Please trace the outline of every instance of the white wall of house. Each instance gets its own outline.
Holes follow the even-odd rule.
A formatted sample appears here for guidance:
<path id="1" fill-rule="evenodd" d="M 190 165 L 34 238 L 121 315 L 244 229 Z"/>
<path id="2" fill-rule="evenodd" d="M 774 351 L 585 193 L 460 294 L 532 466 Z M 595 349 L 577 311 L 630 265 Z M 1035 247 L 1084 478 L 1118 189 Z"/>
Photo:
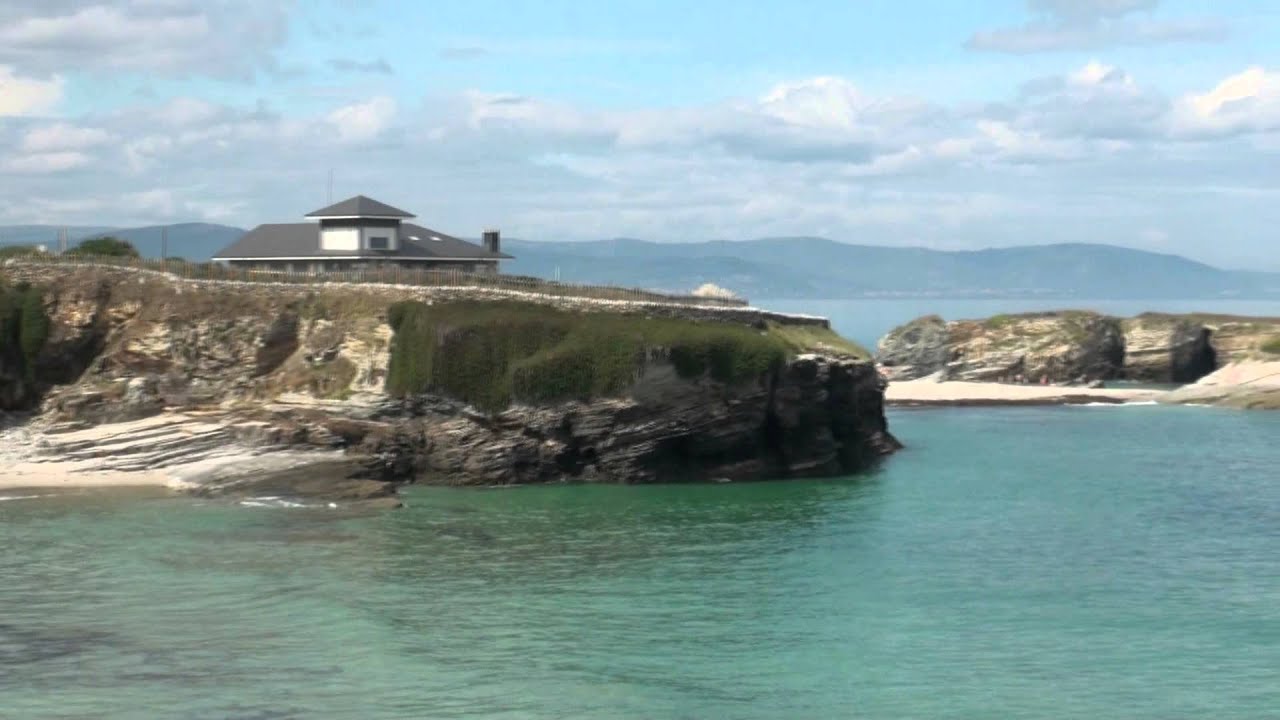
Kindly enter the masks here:
<path id="1" fill-rule="evenodd" d="M 397 229 L 389 227 L 367 227 L 360 230 L 361 236 L 360 241 L 362 249 L 372 249 L 372 244 L 369 238 L 382 237 L 386 237 L 388 241 L 387 250 L 399 250 Z"/>
<path id="2" fill-rule="evenodd" d="M 322 250 L 353 251 L 358 251 L 361 247 L 360 231 L 356 228 L 323 228 L 321 232 L 320 244 Z"/>

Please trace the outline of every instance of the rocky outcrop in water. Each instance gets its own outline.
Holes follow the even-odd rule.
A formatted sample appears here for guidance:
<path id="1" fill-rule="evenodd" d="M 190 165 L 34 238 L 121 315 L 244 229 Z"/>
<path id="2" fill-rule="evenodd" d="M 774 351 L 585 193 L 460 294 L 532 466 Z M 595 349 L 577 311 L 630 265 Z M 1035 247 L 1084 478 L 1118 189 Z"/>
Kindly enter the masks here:
<path id="1" fill-rule="evenodd" d="M 870 364 L 804 355 L 757 383 L 732 389 L 711 381 L 689 382 L 680 378 L 670 364 L 660 363 L 647 369 L 627 397 L 540 407 L 517 406 L 494 415 L 480 414 L 458 404 L 427 396 L 407 401 L 403 412 L 383 425 L 366 425 L 361 443 L 366 455 L 383 460 L 374 464 L 392 478 L 413 471 L 434 482 L 449 484 L 518 484 L 569 481 L 641 483 L 829 476 L 861 471 L 900 447 L 888 431 L 883 417 L 883 384 Z"/>
<path id="2" fill-rule="evenodd" d="M 566 481 L 631 483 L 754 479 L 843 474 L 864 469 L 899 446 L 887 430 L 883 410 L 883 383 L 870 362 L 805 354 L 748 382 L 726 384 L 707 377 L 683 377 L 657 348 L 626 391 L 593 400 L 517 405 L 487 413 L 448 397 L 426 394 L 394 398 L 385 392 L 393 333 L 386 316 L 396 291 L 199 285 L 113 271 L 82 269 L 38 277 L 52 330 L 38 382 L 43 398 L 38 407 L 16 403 L 0 409 L 37 411 L 15 443 L 25 457 L 71 460 L 122 471 L 163 471 L 201 491 L 281 483 L 284 477 L 315 486 L 316 474 L 298 471 L 310 465 L 324 468 L 328 485 L 354 497 L 372 492 L 358 481 L 496 485 Z M 0 387 L 14 381 L 0 374 Z"/>
<path id="3" fill-rule="evenodd" d="M 877 361 L 890 379 L 909 380 L 934 375 L 946 380 L 977 381 L 1014 380 L 1020 376 L 1030 382 L 1078 384 L 1118 379 L 1157 383 L 1192 383 L 1229 363 L 1264 358 L 1280 334 L 1280 319 L 1203 315 L 1146 314 L 1124 320 L 1090 312 L 1064 311 L 1018 315 L 1001 315 L 986 319 L 945 322 L 934 316 L 919 319 L 891 331 L 879 343 Z"/>
<path id="4" fill-rule="evenodd" d="M 1025 315 L 1001 315 L 982 321 L 961 321 L 946 323 L 935 317 L 926 318 L 894 330 L 880 341 L 876 358 L 891 379 L 908 380 L 938 374 L 949 380 L 976 381 L 995 381 L 1022 377 L 1060 382 L 1117 377 L 1123 358 L 1123 333 L 1118 320 L 1082 311 Z"/>

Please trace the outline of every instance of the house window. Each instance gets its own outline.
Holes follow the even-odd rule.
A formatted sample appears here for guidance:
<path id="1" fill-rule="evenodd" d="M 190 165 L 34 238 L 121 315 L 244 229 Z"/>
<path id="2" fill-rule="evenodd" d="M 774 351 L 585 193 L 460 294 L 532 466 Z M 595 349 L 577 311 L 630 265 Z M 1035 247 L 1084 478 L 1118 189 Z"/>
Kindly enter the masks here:
<path id="1" fill-rule="evenodd" d="M 368 238 L 369 249 L 376 250 L 385 250 L 389 249 L 389 237 L 380 237 L 372 236 Z"/>

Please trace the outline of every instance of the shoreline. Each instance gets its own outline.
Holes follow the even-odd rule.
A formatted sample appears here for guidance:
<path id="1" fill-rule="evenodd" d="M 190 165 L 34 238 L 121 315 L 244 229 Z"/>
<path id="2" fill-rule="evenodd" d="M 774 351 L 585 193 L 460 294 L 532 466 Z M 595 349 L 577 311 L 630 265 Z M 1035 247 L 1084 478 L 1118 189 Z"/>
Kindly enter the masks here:
<path id="1" fill-rule="evenodd" d="M 68 469 L 58 462 L 23 462 L 17 465 L 5 464 L 0 479 L 0 492 L 24 491 L 40 489 L 162 488 L 177 491 L 178 487 L 162 474 L 145 471 L 134 473 L 121 473 L 117 471 L 107 471 Z"/>
<path id="2" fill-rule="evenodd" d="M 890 382 L 885 392 L 885 404 L 890 407 L 983 407 L 1112 404 L 1117 405 L 1159 402 L 1170 391 L 1142 389 L 1091 388 L 1035 385 L 1015 385 L 984 382 L 942 381 L 926 378 L 912 381 Z"/>
<path id="3" fill-rule="evenodd" d="M 340 455 L 331 451 L 252 447 L 237 441 L 234 429 L 250 427 L 253 423 L 239 423 L 179 412 L 166 412 L 151 417 L 71 429 L 52 428 L 35 424 L 11 425 L 0 430 L 0 491 L 33 489 L 134 488 L 146 487 L 182 491 L 234 488 L 257 479 L 269 479 L 301 468 L 316 469 L 340 460 Z"/>
<path id="4" fill-rule="evenodd" d="M 177 490 L 177 484 L 164 473 L 155 471 L 120 471 L 87 469 L 77 462 L 52 461 L 48 462 L 4 462 L 0 467 L 0 492 L 28 490 L 125 488 L 161 488 Z"/>

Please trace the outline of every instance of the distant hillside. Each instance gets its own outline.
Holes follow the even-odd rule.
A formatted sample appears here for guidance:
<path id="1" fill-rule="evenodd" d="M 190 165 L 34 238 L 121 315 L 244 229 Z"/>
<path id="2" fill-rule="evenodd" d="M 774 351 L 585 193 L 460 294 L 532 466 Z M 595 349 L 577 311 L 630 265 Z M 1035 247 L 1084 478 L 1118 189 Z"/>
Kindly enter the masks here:
<path id="1" fill-rule="evenodd" d="M 225 225 L 198 223 L 184 223 L 171 225 L 116 229 L 89 234 L 80 239 L 107 234 L 129 241 L 146 257 L 160 257 L 162 245 L 162 231 L 168 230 L 168 256 L 197 261 L 207 260 L 215 253 L 244 235 L 245 230 Z"/>
<path id="2" fill-rule="evenodd" d="M 7 245 L 44 245 L 51 249 L 56 248 L 58 242 L 59 234 L 64 228 L 63 226 L 41 225 L 16 225 L 12 226 L 0 226 L 0 246 Z M 103 233 L 112 229 L 104 226 L 74 226 L 66 228 L 73 242 L 79 238 Z"/>
<path id="3" fill-rule="evenodd" d="M 85 239 L 109 235 L 128 240 L 146 257 L 160 257 L 162 229 L 168 231 L 169 256 L 195 260 L 208 260 L 212 255 L 244 234 L 243 229 L 223 225 L 202 223 L 182 223 L 172 225 L 129 228 L 117 228 L 101 226 L 73 226 L 67 228 L 71 247 Z M 64 227 L 49 225 L 26 225 L 22 226 L 0 226 L 0 245 L 44 245 L 51 250 L 57 247 L 59 233 Z"/>
<path id="4" fill-rule="evenodd" d="M 684 292 L 710 281 L 753 298 L 848 298 L 881 296 L 1024 297 L 1102 299 L 1191 298 L 1280 298 L 1280 274 L 1222 270 L 1178 256 L 1097 244 L 1066 244 L 963 251 L 858 245 L 811 237 L 689 243 L 659 243 L 629 239 L 577 243 L 504 240 L 504 249 L 517 259 L 504 264 L 505 272 L 584 283 L 614 284 Z M 170 256 L 203 261 L 245 233 L 242 229 L 216 224 L 188 223 L 168 226 Z M 109 233 L 131 241 L 146 256 L 159 257 L 162 226 L 131 228 L 71 228 L 72 242 Z M 58 228 L 54 226 L 0 226 L 0 245 L 41 243 L 55 248 Z"/>
<path id="5" fill-rule="evenodd" d="M 518 258 L 507 265 L 508 272 L 551 277 L 557 272 L 564 281 L 616 283 L 679 290 L 713 282 L 752 297 L 838 298 L 880 296 L 1145 298 L 1280 297 L 1280 274 L 1222 270 L 1181 257 L 1107 245 L 1067 244 L 966 251 L 952 251 L 845 244 L 821 238 L 771 238 L 747 241 L 668 244 L 626 239 L 583 243 L 507 241 L 505 249 Z"/>

